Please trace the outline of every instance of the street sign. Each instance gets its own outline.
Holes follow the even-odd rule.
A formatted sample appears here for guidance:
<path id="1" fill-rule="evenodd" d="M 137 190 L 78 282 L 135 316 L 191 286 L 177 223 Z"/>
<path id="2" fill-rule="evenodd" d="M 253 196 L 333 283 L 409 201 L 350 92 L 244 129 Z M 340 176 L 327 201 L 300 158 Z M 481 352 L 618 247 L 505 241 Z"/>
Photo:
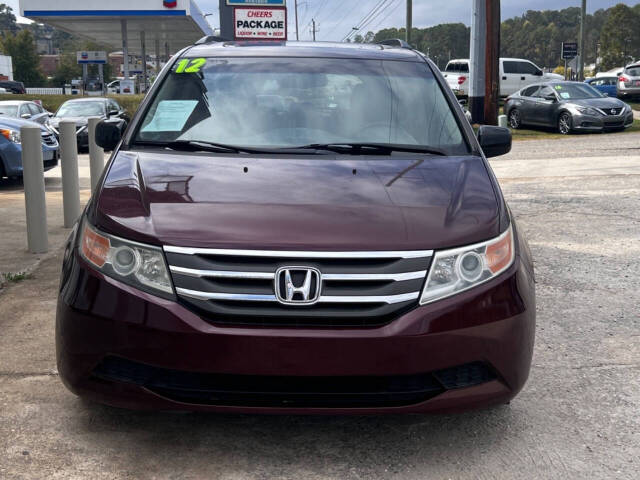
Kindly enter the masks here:
<path id="1" fill-rule="evenodd" d="M 236 7 L 234 10 L 234 35 L 236 40 L 287 40 L 287 16 L 286 7 L 258 7 L 254 8 L 248 7 Z"/>
<path id="2" fill-rule="evenodd" d="M 262 7 L 269 6 L 269 7 L 276 6 L 286 6 L 286 0 L 226 0 L 226 4 L 232 6 L 264 6 Z"/>
<path id="3" fill-rule="evenodd" d="M 104 51 L 78 51 L 77 54 L 77 64 L 107 64 L 107 53 Z"/>
<path id="4" fill-rule="evenodd" d="M 566 60 L 576 58 L 578 55 L 578 44 L 575 42 L 562 42 L 562 59 Z"/>

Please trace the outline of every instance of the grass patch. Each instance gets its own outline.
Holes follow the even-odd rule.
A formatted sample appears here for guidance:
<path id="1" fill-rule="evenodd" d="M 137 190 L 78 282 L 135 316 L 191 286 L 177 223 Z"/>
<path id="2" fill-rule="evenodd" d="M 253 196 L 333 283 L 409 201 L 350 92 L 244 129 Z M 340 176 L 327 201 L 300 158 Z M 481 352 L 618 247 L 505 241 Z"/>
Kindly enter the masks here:
<path id="1" fill-rule="evenodd" d="M 640 102 L 636 101 L 634 102 L 625 102 L 627 103 L 631 106 L 633 110 L 638 111 L 640 111 Z"/>
<path id="2" fill-rule="evenodd" d="M 32 278 L 32 273 L 22 272 L 14 273 L 8 272 L 10 273 L 6 273 L 0 274 L 2 277 L 0 283 L 11 284 L 19 283 L 25 280 Z"/>
<path id="3" fill-rule="evenodd" d="M 23 95 L 11 94 L 5 94 L 0 96 L 0 100 L 27 100 L 31 101 L 36 100 L 41 100 L 44 108 L 51 112 L 56 112 L 61 104 L 68 100 L 76 98 L 91 98 L 74 95 L 31 95 L 27 94 Z M 144 97 L 144 95 L 107 95 L 111 98 L 114 98 L 121 105 L 125 108 L 130 115 L 133 115 L 136 111 L 140 103 Z"/>
<path id="4" fill-rule="evenodd" d="M 558 133 L 551 129 L 546 129 L 542 128 L 534 130 L 532 129 L 524 129 L 512 130 L 512 137 L 514 141 L 524 140 L 545 139 L 557 139 L 567 137 L 585 135 L 599 135 L 602 133 L 573 133 L 572 135 L 566 136 Z M 604 133 L 606 135 L 622 135 L 633 132 L 640 132 L 640 120 L 636 119 L 631 127 L 624 130 Z"/>

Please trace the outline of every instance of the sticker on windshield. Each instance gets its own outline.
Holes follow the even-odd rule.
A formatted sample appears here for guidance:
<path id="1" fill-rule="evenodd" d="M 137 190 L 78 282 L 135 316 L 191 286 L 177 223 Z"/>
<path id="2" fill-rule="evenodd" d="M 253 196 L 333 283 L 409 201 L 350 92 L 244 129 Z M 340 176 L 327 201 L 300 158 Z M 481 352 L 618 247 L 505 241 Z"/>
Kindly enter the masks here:
<path id="1" fill-rule="evenodd" d="M 207 61 L 206 58 L 195 58 L 191 59 L 184 59 L 179 62 L 178 63 L 175 69 L 175 73 L 198 73 L 205 66 Z"/>
<path id="2" fill-rule="evenodd" d="M 562 85 L 556 85 L 555 88 L 557 90 L 562 90 L 563 86 L 562 88 Z"/>
<path id="3" fill-rule="evenodd" d="M 162 100 L 158 105 L 154 115 L 152 121 L 142 128 L 141 132 L 181 132 L 186 124 L 186 123 L 198 104 L 198 100 Z"/>
<path id="4" fill-rule="evenodd" d="M 566 92 L 560 92 L 560 96 L 564 99 L 569 99 L 570 97 L 570 93 Z"/>

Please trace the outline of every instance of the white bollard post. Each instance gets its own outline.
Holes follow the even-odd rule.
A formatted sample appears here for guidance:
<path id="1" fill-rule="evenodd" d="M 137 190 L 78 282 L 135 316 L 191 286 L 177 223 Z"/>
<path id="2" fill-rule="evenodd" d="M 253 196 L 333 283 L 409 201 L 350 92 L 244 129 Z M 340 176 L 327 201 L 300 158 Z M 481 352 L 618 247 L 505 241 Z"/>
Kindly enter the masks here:
<path id="1" fill-rule="evenodd" d="M 89 117 L 88 122 L 89 148 L 90 160 L 91 191 L 94 192 L 100 177 L 104 168 L 104 150 L 96 144 L 95 137 L 97 124 L 102 120 L 98 117 Z"/>
<path id="2" fill-rule="evenodd" d="M 60 138 L 61 160 L 63 199 L 64 223 L 64 228 L 71 228 L 79 217 L 81 213 L 79 189 L 78 166 L 77 136 L 76 131 L 76 122 L 69 120 L 62 120 L 59 125 Z"/>
<path id="3" fill-rule="evenodd" d="M 49 247 L 48 240 L 45 188 L 42 143 L 41 128 L 36 126 L 23 126 L 21 130 L 23 177 L 25 197 L 28 250 L 32 253 L 46 253 Z"/>
<path id="4" fill-rule="evenodd" d="M 498 118 L 498 125 L 501 127 L 508 127 L 507 115 L 500 115 Z"/>

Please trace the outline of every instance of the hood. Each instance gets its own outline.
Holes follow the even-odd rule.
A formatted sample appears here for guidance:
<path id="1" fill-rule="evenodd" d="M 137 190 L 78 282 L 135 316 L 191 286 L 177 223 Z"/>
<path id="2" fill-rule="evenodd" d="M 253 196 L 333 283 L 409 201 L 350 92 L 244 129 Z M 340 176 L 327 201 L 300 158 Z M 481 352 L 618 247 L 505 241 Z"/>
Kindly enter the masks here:
<path id="1" fill-rule="evenodd" d="M 553 73 L 544 73 L 543 76 L 546 80 L 565 80 L 564 76 L 562 75 L 557 74 Z"/>
<path id="2" fill-rule="evenodd" d="M 61 120 L 68 120 L 73 121 L 75 122 L 77 126 L 83 126 L 88 124 L 88 118 L 86 117 L 60 117 L 54 116 L 49 119 L 49 124 L 53 126 L 57 126 Z"/>
<path id="3" fill-rule="evenodd" d="M 563 101 L 568 104 L 578 105 L 585 107 L 591 107 L 603 109 L 616 108 L 623 108 L 626 104 L 622 101 L 616 98 L 606 97 L 601 98 L 580 99 L 570 100 Z"/>
<path id="4" fill-rule="evenodd" d="M 16 130 L 20 130 L 21 127 L 26 126 L 35 126 L 39 127 L 42 131 L 49 131 L 44 126 L 36 122 L 31 121 L 18 118 L 3 116 L 5 115 L 0 115 L 0 128 L 6 128 Z"/>
<path id="5" fill-rule="evenodd" d="M 499 235 L 499 209 L 494 187 L 483 160 L 478 157 L 349 157 L 329 155 L 249 157 L 171 153 L 145 151 L 140 153 L 120 152 L 112 163 L 101 190 L 90 210 L 90 220 L 108 233 L 151 244 L 219 248 L 340 250 L 404 250 L 442 248 L 478 242 Z"/>

